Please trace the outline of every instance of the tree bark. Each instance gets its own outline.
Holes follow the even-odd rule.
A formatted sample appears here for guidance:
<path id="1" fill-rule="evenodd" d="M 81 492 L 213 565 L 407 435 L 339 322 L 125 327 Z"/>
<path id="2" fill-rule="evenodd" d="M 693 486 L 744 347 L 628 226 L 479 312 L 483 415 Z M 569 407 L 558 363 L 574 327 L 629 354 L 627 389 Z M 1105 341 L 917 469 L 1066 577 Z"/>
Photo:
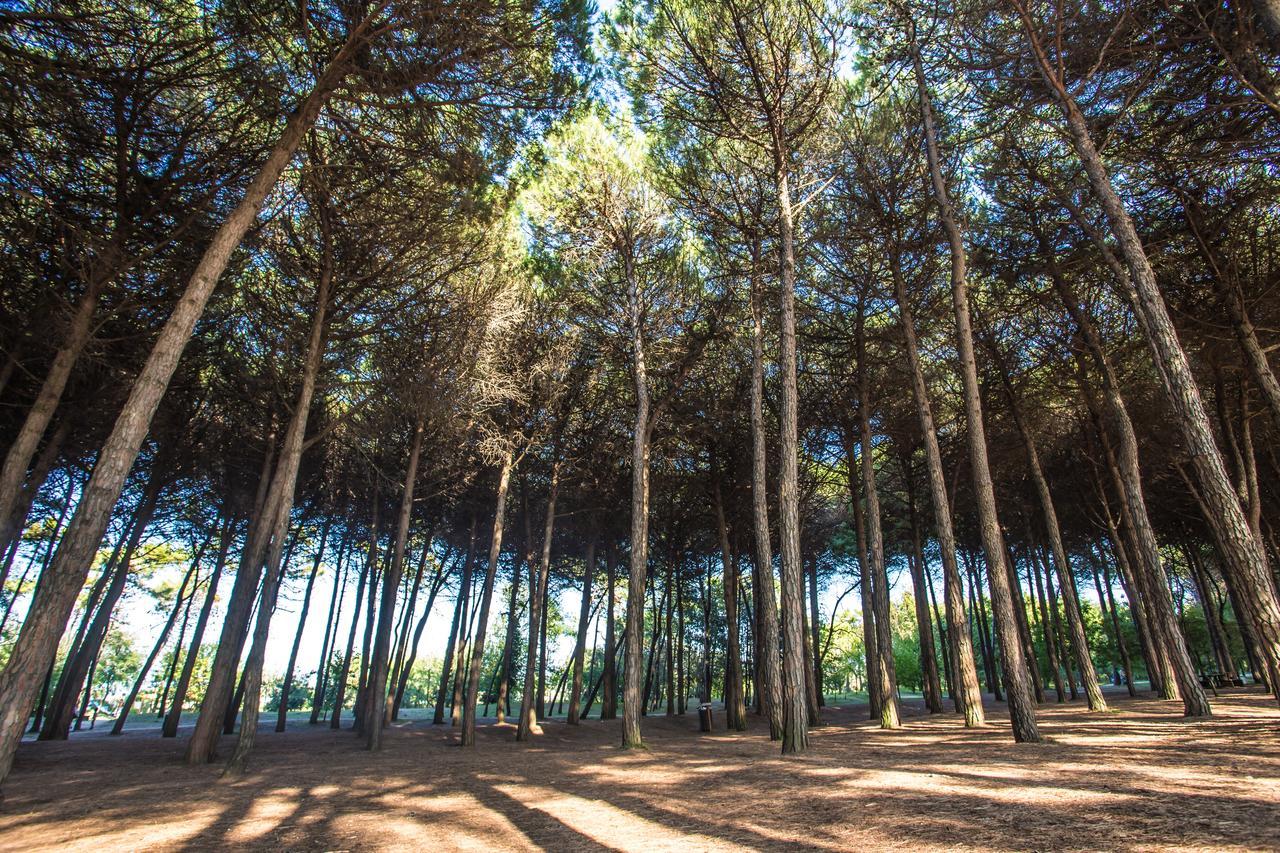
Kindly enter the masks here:
<path id="1" fill-rule="evenodd" d="M 217 590 L 231 542 L 234 537 L 235 521 L 229 514 L 224 521 L 220 535 L 219 549 L 215 564 L 210 576 L 206 593 L 177 682 L 174 687 L 172 697 L 162 725 L 162 737 L 176 737 L 187 692 L 198 658 L 205 630 L 216 599 Z"/>
<path id="2" fill-rule="evenodd" d="M 281 684 L 281 695 L 275 728 L 276 732 L 283 732 L 286 727 L 289 699 L 295 667 L 306 623 L 315 582 L 323 556 L 330 526 L 330 519 L 327 515 L 322 528 L 321 537 L 305 589 L 302 605 L 288 663 Z"/>
<path id="3" fill-rule="evenodd" d="M 579 615 L 572 664 L 573 668 L 567 721 L 568 725 L 578 725 L 581 693 L 583 688 L 584 662 L 587 630 L 589 626 L 592 589 L 596 566 L 596 539 L 592 535 L 587 542 L 584 558 L 584 573 Z"/>
<path id="4" fill-rule="evenodd" d="M 724 703 L 727 729 L 735 731 L 747 731 L 746 711 L 743 694 L 737 589 L 738 585 L 738 572 L 735 557 L 730 551 L 728 529 L 725 519 L 719 469 L 717 465 L 713 472 L 713 506 L 723 571 L 722 585 L 724 597 L 726 633 L 726 654 L 724 684 Z"/>
<path id="5" fill-rule="evenodd" d="M 541 557 L 536 566 L 531 560 L 529 566 L 530 599 L 529 638 L 527 649 L 520 712 L 516 736 L 517 741 L 527 741 L 535 734 L 541 733 L 535 699 L 538 656 L 543 625 L 544 593 L 548 578 L 555 521 L 555 511 L 558 494 L 559 472 L 559 460 L 552 464 Z"/>
<path id="6" fill-rule="evenodd" d="M 751 283 L 752 349 L 750 416 L 752 443 L 752 502 L 756 571 L 759 582 L 756 596 L 759 612 L 759 634 L 757 646 L 761 686 L 759 697 L 762 712 L 769 720 L 770 740 L 782 740 L 784 728 L 780 663 L 778 608 L 775 590 L 769 519 L 766 464 L 766 433 L 763 409 L 764 387 L 764 329 L 758 275 L 753 274 Z"/>
<path id="7" fill-rule="evenodd" d="M 462 746 L 475 746 L 476 706 L 478 697 L 486 631 L 496 574 L 501 551 L 505 517 L 505 509 L 511 473 L 514 466 L 514 456 L 509 450 L 504 457 L 498 479 L 495 513 L 487 568 L 481 595 L 481 599 L 468 669 L 467 684 L 463 700 L 463 722 L 461 740 Z"/>
<path id="8" fill-rule="evenodd" d="M 403 571 L 405 552 L 412 512 L 415 487 L 425 427 L 425 416 L 420 413 L 415 421 L 406 473 L 402 488 L 402 497 L 397 524 L 392 560 L 384 577 L 372 666 L 368 689 L 368 715 L 365 721 L 366 745 L 372 751 L 378 751 L 382 744 L 382 735 L 388 703 L 387 687 L 389 675 L 390 652 L 395 615 L 397 593 Z"/>

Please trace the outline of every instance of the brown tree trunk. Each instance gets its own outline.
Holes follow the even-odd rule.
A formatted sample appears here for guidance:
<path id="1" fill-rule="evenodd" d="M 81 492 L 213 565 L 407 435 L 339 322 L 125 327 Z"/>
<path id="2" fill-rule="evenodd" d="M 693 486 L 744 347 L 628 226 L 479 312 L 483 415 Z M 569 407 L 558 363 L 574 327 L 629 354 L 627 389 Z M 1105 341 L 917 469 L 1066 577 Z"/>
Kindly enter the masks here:
<path id="1" fill-rule="evenodd" d="M 781 396 L 778 494 L 781 565 L 781 618 L 783 653 L 781 678 L 783 703 L 782 754 L 797 754 L 808 748 L 803 621 L 803 569 L 801 556 L 798 479 L 798 409 L 795 296 L 794 224 L 787 163 L 781 140 L 781 131 L 774 127 L 775 184 L 779 211 L 780 295 L 780 352 L 779 365 Z"/>
<path id="2" fill-rule="evenodd" d="M 1041 740 L 1036 723 L 1034 702 L 1026 663 L 1019 640 L 1018 625 L 1005 562 L 1005 548 L 996 509 L 994 491 L 989 467 L 973 343 L 973 336 L 966 280 L 966 259 L 961 232 L 952 212 L 938 152 L 929 97 L 921 76 L 920 91 L 929 170 L 940 217 L 950 248 L 952 294 L 956 328 L 956 340 L 961 373 L 973 483 L 981 537 L 989 568 L 988 573 L 996 632 L 1000 642 L 1000 658 L 1015 742 L 1036 742 Z"/>
<path id="3" fill-rule="evenodd" d="M 505 509 L 511 474 L 515 461 L 512 452 L 508 450 L 503 459 L 498 480 L 495 511 L 487 568 L 481 594 L 481 598 L 469 662 L 466 688 L 463 699 L 461 745 L 475 746 L 476 706 L 478 699 L 486 631 L 498 563 L 500 558 L 505 520 Z"/>
<path id="4" fill-rule="evenodd" d="M 606 570 L 606 620 L 604 654 L 600 683 L 603 696 L 600 720 L 616 720 L 616 707 L 617 699 L 615 619 L 616 585 L 616 570 L 617 562 L 615 549 L 610 548 Z"/>
<path id="5" fill-rule="evenodd" d="M 870 570 L 870 562 L 867 540 L 865 515 L 860 497 L 859 474 L 855 472 L 854 460 L 855 453 L 851 427 L 845 426 L 844 437 L 848 476 L 848 487 L 854 519 L 859 569 L 859 587 L 864 647 L 864 662 L 869 719 L 879 719 L 881 711 L 880 679 L 874 675 L 879 671 L 879 654 Z"/>
<path id="6" fill-rule="evenodd" d="M 920 646 L 920 657 L 925 704 L 930 713 L 942 713 L 943 707 L 941 686 L 937 664 L 937 657 L 929 604 L 929 591 L 925 583 L 925 568 L 914 494 L 914 479 L 908 462 L 904 457 L 902 467 L 906 488 L 911 540 L 911 550 L 907 557 L 914 595 L 914 603 Z"/>
<path id="7" fill-rule="evenodd" d="M 764 384 L 764 329 L 758 275 L 753 274 L 751 282 L 752 350 L 750 413 L 752 444 L 752 506 L 757 584 L 756 599 L 759 612 L 759 634 L 757 642 L 757 656 L 761 685 L 758 695 L 762 712 L 769 720 L 771 741 L 781 740 L 783 733 L 783 716 L 779 637 L 778 606 L 776 598 L 769 521 L 766 464 L 766 434 L 763 410 Z"/>
<path id="8" fill-rule="evenodd" d="M 351 664 L 354 653 L 361 613 L 364 606 L 366 586 L 372 584 L 377 560 L 378 548 L 378 514 L 379 504 L 375 492 L 375 498 L 372 505 L 372 515 L 368 548 L 365 561 L 358 579 L 351 622 L 349 627 L 348 638 L 342 664 L 338 672 L 334 687 L 334 703 L 330 721 L 330 728 L 336 730 L 341 727 L 341 716 L 349 681 Z M 366 617 L 366 622 L 373 617 L 370 612 Z"/>
<path id="9" fill-rule="evenodd" d="M 390 654 L 396 607 L 396 598 L 402 575 L 425 424 L 425 416 L 420 413 L 415 421 L 399 511 L 392 560 L 384 577 L 368 691 L 368 715 L 365 721 L 366 746 L 370 751 L 378 751 L 381 747 L 388 699 L 387 690 L 390 661 Z"/>
<path id="10" fill-rule="evenodd" d="M 567 719 L 568 725 L 579 725 L 580 702 L 583 686 L 584 662 L 587 632 L 589 628 L 591 597 L 596 565 L 596 541 L 593 535 L 587 542 L 584 558 L 584 574 L 580 607 L 572 664 L 573 670 Z"/>
<path id="11" fill-rule="evenodd" d="M 217 590 L 231 542 L 234 537 L 235 521 L 229 514 L 224 521 L 220 535 L 219 550 L 214 567 L 209 578 L 206 593 L 179 676 L 173 690 L 173 694 L 162 725 L 162 737 L 176 737 L 187 692 L 198 658 L 206 627 L 216 599 Z"/>
<path id="12" fill-rule="evenodd" d="M 541 733 L 535 699 L 537 670 L 543 630 L 544 593 L 548 578 L 555 522 L 555 511 L 558 494 L 559 474 L 559 460 L 552 465 L 541 555 L 537 564 L 529 561 L 530 604 L 529 611 L 529 638 L 527 646 L 520 712 L 516 736 L 517 741 L 527 741 L 535 734 Z"/>
<path id="13" fill-rule="evenodd" d="M 858 366 L 860 441 L 859 453 L 865 509 L 865 523 L 868 533 L 867 562 L 864 566 L 863 579 L 870 579 L 871 595 L 874 617 L 877 654 L 872 668 L 869 661 L 868 678 L 876 680 L 880 699 L 879 718 L 881 727 L 891 729 L 900 727 L 900 719 L 886 568 L 880 506 L 874 465 L 870 411 L 871 406 L 869 377 L 865 368 L 866 361 L 862 314 L 859 309 L 856 346 Z"/>
<path id="14" fill-rule="evenodd" d="M 322 528 L 321 537 L 305 589 L 297 627 L 288 662 L 281 684 L 281 695 L 275 728 L 276 732 L 283 732 L 286 727 L 288 708 L 288 700 L 291 691 L 293 676 L 309 609 L 315 582 L 322 561 L 330 525 L 330 519 L 327 515 Z"/>
<path id="15" fill-rule="evenodd" d="M 326 628 L 316 671 L 316 682 L 312 695 L 310 725 L 317 725 L 322 715 L 328 689 L 330 665 L 337 639 L 337 631 L 343 604 L 350 552 L 353 538 L 349 530 L 344 535 L 335 570 L 334 579 L 326 623 Z"/>
<path id="16" fill-rule="evenodd" d="M 741 663 L 741 652 L 739 647 L 738 578 L 736 561 L 730 551 L 728 531 L 724 513 L 718 467 L 713 466 L 713 505 L 715 516 L 718 542 L 721 554 L 726 631 L 726 653 L 724 683 L 724 700 L 727 729 L 738 731 L 747 731 L 746 711 L 744 702 Z"/>

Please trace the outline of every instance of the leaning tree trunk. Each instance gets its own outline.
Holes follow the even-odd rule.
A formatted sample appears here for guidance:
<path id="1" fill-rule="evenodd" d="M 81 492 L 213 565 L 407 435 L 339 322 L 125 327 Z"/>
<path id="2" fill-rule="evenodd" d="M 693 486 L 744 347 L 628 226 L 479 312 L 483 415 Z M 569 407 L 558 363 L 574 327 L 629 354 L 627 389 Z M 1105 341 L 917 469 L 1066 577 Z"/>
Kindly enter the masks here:
<path id="1" fill-rule="evenodd" d="M 856 348 L 858 363 L 860 445 L 859 453 L 863 492 L 866 501 L 864 522 L 868 532 L 867 560 L 864 564 L 863 584 L 869 579 L 874 618 L 877 653 L 874 659 L 868 656 L 868 679 L 876 679 L 880 699 L 879 720 L 882 728 L 892 729 L 901 727 L 900 719 L 889 602 L 888 580 L 885 562 L 883 533 L 873 454 L 870 414 L 870 382 L 865 366 L 865 341 L 860 311 L 858 323 Z"/>
<path id="2" fill-rule="evenodd" d="M 844 438 L 848 477 L 848 488 L 853 512 L 859 569 L 859 587 L 864 648 L 865 674 L 869 719 L 878 719 L 880 715 L 880 679 L 874 676 L 879 669 L 878 660 L 879 653 L 873 597 L 873 587 L 870 575 L 870 562 L 867 540 L 865 515 L 860 497 L 860 473 L 856 472 L 852 462 L 855 453 L 851 427 L 846 426 Z"/>
<path id="3" fill-rule="evenodd" d="M 364 593 L 367 585 L 371 584 L 378 556 L 378 513 L 379 503 L 376 496 L 373 504 L 369 547 L 364 565 L 361 570 L 354 598 L 354 608 L 349 628 L 347 644 L 334 686 L 334 703 L 330 721 L 330 729 L 337 730 L 341 725 L 341 715 L 348 687 L 352 659 L 354 652 L 359 622 L 365 599 Z M 373 615 L 367 614 L 366 621 Z"/>
<path id="4" fill-rule="evenodd" d="M 1067 557 L 1055 507 L 1040 461 L 1036 444 L 1019 406 L 1013 387 L 1002 365 L 1001 376 L 1014 419 L 1027 455 L 1029 472 L 1036 491 L 1049 541 L 1063 602 L 1070 642 L 1070 650 L 1081 675 L 1089 709 L 1093 711 L 1106 711 L 1107 707 L 1091 658 L 1072 569 Z M 1070 661 L 1064 661 L 1070 673 Z"/>
<path id="5" fill-rule="evenodd" d="M 343 603 L 353 536 L 348 529 L 344 535 L 334 573 L 334 580 L 325 625 L 325 632 L 317 665 L 315 686 L 312 693 L 310 725 L 318 724 L 323 711 L 328 685 L 330 664 L 337 638 L 337 631 Z"/>
<path id="6" fill-rule="evenodd" d="M 331 95 L 346 76 L 382 4 L 375 4 L 375 11 L 354 26 L 304 101 L 289 118 L 281 136 L 240 201 L 213 237 L 169 319 L 165 323 L 94 466 L 94 472 L 48 571 L 44 573 L 20 635 L 0 676 L 0 781 L 7 775 L 44 673 L 56 654 L 58 641 L 81 588 L 127 477 L 192 332 L 233 252 L 255 221 L 269 193 Z"/>
<path id="7" fill-rule="evenodd" d="M 994 489 L 989 468 L 973 342 L 966 278 L 966 257 L 960 229 L 954 217 L 941 167 L 928 94 L 923 84 L 920 88 L 928 165 L 939 214 L 950 248 L 952 293 L 956 327 L 956 340 L 962 378 L 965 415 L 969 431 L 970 460 L 981 537 L 989 568 L 987 572 L 997 633 L 1000 643 L 1000 658 L 1015 742 L 1041 741 L 1036 722 L 1034 703 L 1025 659 L 1022 651 L 1005 560 L 1005 550 L 995 503 Z"/>
<path id="8" fill-rule="evenodd" d="M 1043 79 L 1061 107 L 1071 140 L 1128 268 L 1122 281 L 1154 358 L 1209 512 L 1206 522 L 1214 528 L 1223 548 L 1224 568 L 1243 592 L 1244 618 L 1257 637 L 1272 684 L 1280 684 L 1280 610 L 1261 544 L 1250 528 L 1231 485 L 1195 380 L 1134 223 L 1115 189 L 1083 115 L 1042 46 L 1023 0 L 1012 0 Z M 1194 670 L 1175 659 L 1175 673 L 1186 702 L 1187 694 L 1204 696 Z M 1187 709 L 1188 715 L 1201 716 L 1211 713 L 1207 701 Z"/>
<path id="9" fill-rule="evenodd" d="M 781 740 L 783 735 L 783 716 L 778 615 L 770 537 L 766 465 L 766 435 L 763 410 L 764 385 L 763 320 L 760 302 L 758 277 L 753 275 L 751 284 L 752 352 L 750 415 L 752 442 L 752 507 L 758 588 L 755 593 L 759 615 L 759 627 L 756 650 L 761 686 L 758 692 L 761 711 L 769 720 L 771 741 Z"/>
<path id="10" fill-rule="evenodd" d="M 289 658 L 281 684 L 281 696 L 278 710 L 275 731 L 280 732 L 285 731 L 287 719 L 289 697 L 291 692 L 293 677 L 303 634 L 305 628 L 316 578 L 322 561 L 330 525 L 330 518 L 326 516 L 319 543 L 305 589 L 297 627 Z"/>
<path id="11" fill-rule="evenodd" d="M 219 552 L 209 580 L 205 598 L 194 629 L 188 650 L 183 662 L 162 727 L 162 736 L 167 738 L 176 736 L 186 695 L 198 658 L 205 630 L 215 601 L 220 578 L 225 565 L 235 526 L 233 518 L 228 514 L 220 534 Z"/>
<path id="12" fill-rule="evenodd" d="M 464 644 L 462 633 L 465 629 L 468 621 L 467 611 L 470 597 L 470 591 L 476 536 L 476 517 L 473 512 L 467 550 L 462 567 L 458 593 L 449 638 L 443 663 L 433 719 L 433 725 L 441 725 L 444 721 L 444 709 L 453 671 L 455 651 L 460 650 Z M 457 665 L 461 669 L 461 654 Z"/>
<path id="13" fill-rule="evenodd" d="M 466 688 L 463 698 L 463 720 L 461 742 L 462 746 L 475 746 L 476 712 L 484 650 L 485 637 L 497 568 L 501 551 L 505 517 L 505 507 L 514 460 L 513 456 L 509 450 L 504 457 L 498 480 L 495 513 L 487 568 L 483 586 L 468 668 Z"/>
<path id="14" fill-rule="evenodd" d="M 572 680 L 567 719 L 568 725 L 578 725 L 580 720 L 579 709 L 583 686 L 586 640 L 591 611 L 591 596 L 596 566 L 596 541 L 594 536 L 588 539 L 584 559 L 584 574 L 580 607 L 572 664 Z"/>
<path id="15" fill-rule="evenodd" d="M 932 503 L 943 571 L 944 605 L 948 630 L 947 637 L 956 678 L 954 696 L 968 728 L 986 724 L 971 635 L 965 608 L 963 584 L 956 559 L 956 544 L 937 434 L 920 357 L 914 322 L 905 284 L 895 253 L 892 269 L 912 381 L 912 391 L 923 437 Z M 932 116 L 927 89 L 917 53 L 913 52 L 917 83 L 920 90 L 923 117 L 927 127 L 932 127 Z"/>
<path id="16" fill-rule="evenodd" d="M 540 559 L 536 565 L 531 560 L 529 566 L 530 590 L 529 639 L 527 646 L 520 712 L 516 737 L 519 742 L 529 740 L 533 734 L 541 734 L 535 698 L 540 642 L 543 622 L 544 594 L 548 578 L 555 521 L 555 512 L 558 490 L 559 462 L 555 461 L 552 467 L 546 513 L 543 544 Z"/>
<path id="17" fill-rule="evenodd" d="M 99 276 L 93 276 L 77 305 L 64 339 L 52 362 L 35 400 L 7 451 L 0 473 L 0 553 L 4 552 L 20 531 L 22 520 L 16 511 L 20 503 L 23 486 L 38 445 L 54 415 L 74 366 L 92 334 L 93 320 L 105 280 Z"/>
<path id="18" fill-rule="evenodd" d="M 397 593 L 403 571 L 404 558 L 412 512 L 414 494 L 425 426 L 425 415 L 419 414 L 415 423 L 397 523 L 392 560 L 384 576 L 371 671 L 367 690 L 368 714 L 364 721 L 367 747 L 372 751 L 380 750 L 388 700 L 387 693 L 392 635 L 394 625 Z"/>
<path id="19" fill-rule="evenodd" d="M 246 555 L 241 561 L 241 572 L 249 577 L 237 577 L 223 630 L 223 641 L 219 646 L 196 726 L 186 752 L 186 763 L 195 765 L 210 762 L 215 757 L 221 729 L 226 721 L 223 703 L 233 681 L 241 649 L 242 625 L 247 626 L 261 561 L 259 548 L 268 548 L 266 572 L 259 603 L 254 642 L 265 643 L 280 578 L 269 577 L 282 571 L 283 543 L 288 527 L 310 409 L 323 359 L 333 270 L 331 249 L 326 239 L 323 265 L 317 282 L 315 301 L 300 386 L 265 506 L 266 517 L 246 543 Z M 240 741 L 228 770 L 233 773 L 242 770 L 256 733 L 257 706 L 245 705 L 246 723 L 251 712 L 254 721 L 253 732 L 242 726 Z M 249 693 L 249 686 L 260 688 L 262 649 L 257 661 L 259 672 L 254 676 L 251 665 L 246 663 L 245 696 L 257 700 L 257 693 Z M 224 648 L 229 628 L 233 631 L 230 648 Z M 249 662 L 254 660 L 252 646 Z M 236 602 L 236 592 L 243 596 Z"/>

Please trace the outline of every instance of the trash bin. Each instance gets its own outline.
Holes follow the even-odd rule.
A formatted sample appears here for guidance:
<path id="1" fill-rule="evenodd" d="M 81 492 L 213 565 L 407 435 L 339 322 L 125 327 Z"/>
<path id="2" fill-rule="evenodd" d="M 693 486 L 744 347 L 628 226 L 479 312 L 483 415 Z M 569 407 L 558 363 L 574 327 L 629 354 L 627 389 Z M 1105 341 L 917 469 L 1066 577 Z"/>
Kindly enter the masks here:
<path id="1" fill-rule="evenodd" d="M 712 706 L 708 703 L 702 703 L 699 707 L 700 730 L 703 732 L 711 732 L 713 727 Z"/>

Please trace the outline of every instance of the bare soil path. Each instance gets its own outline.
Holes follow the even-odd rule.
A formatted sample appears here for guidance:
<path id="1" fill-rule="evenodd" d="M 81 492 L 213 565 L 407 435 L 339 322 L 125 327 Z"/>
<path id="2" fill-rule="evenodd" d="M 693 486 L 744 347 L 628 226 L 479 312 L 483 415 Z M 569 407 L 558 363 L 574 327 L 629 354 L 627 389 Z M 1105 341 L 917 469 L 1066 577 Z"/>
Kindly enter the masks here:
<path id="1" fill-rule="evenodd" d="M 0 805 L 0 850 L 500 850 L 671 850 L 790 849 L 1183 850 L 1280 849 L 1280 709 L 1259 692 L 1237 691 L 1217 699 L 1214 718 L 1185 721 L 1177 703 L 1110 697 L 1115 710 L 1097 716 L 1076 705 L 1042 707 L 1042 727 L 1051 744 L 1013 745 L 1002 706 L 988 702 L 991 727 L 967 732 L 956 715 L 928 716 L 908 705 L 903 729 L 885 733 L 866 721 L 864 708 L 826 709 L 826 725 L 813 731 L 810 753 L 784 760 L 757 719 L 747 734 L 698 734 L 696 714 L 644 721 L 648 750 L 623 752 L 617 722 L 551 723 L 531 746 L 515 743 L 511 726 L 483 725 L 474 751 L 452 746 L 453 730 L 423 722 L 400 723 L 386 735 L 384 752 L 370 755 L 350 732 L 298 724 L 282 735 L 263 731 L 246 777 L 232 783 L 218 779 L 220 767 L 188 768 L 181 761 L 184 739 L 162 740 L 152 731 L 134 730 L 115 738 L 95 733 L 63 743 L 23 743 Z"/>

